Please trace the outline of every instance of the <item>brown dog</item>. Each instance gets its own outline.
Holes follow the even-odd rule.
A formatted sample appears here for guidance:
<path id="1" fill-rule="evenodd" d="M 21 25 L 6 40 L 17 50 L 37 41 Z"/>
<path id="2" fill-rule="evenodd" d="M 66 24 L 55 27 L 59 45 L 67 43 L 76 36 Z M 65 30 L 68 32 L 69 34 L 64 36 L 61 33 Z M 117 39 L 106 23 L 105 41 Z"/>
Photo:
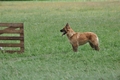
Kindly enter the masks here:
<path id="1" fill-rule="evenodd" d="M 70 27 L 68 23 L 67 23 L 65 27 L 59 31 L 64 33 L 62 35 L 68 34 L 67 35 L 67 36 L 72 46 L 74 52 L 77 52 L 78 46 L 82 45 L 88 42 L 89 42 L 90 46 L 94 49 L 99 51 L 98 43 L 99 44 L 98 38 L 96 34 L 92 32 L 88 32 L 80 33 L 76 32 L 71 28 Z"/>

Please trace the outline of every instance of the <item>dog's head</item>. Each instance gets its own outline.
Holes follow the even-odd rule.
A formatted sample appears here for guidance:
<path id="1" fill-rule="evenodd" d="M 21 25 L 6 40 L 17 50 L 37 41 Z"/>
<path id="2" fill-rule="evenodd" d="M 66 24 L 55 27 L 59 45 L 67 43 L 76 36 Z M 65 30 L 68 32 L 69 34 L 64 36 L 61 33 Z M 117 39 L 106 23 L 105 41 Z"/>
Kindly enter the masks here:
<path id="1" fill-rule="evenodd" d="M 67 23 L 65 27 L 59 31 L 63 33 L 62 36 L 66 34 L 67 34 L 67 33 L 70 28 L 69 24 Z"/>

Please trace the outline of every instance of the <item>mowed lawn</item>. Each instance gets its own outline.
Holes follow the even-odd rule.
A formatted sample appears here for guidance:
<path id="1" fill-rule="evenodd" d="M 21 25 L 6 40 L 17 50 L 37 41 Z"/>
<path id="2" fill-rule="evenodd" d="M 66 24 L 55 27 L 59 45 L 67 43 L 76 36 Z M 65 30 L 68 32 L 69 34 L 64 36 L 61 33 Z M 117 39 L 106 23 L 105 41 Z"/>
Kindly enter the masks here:
<path id="1" fill-rule="evenodd" d="M 120 80 L 120 1 L 92 2 L 36 2 L 2 2 L 1 0 L 0 5 L 0 22 L 5 23 L 24 23 L 25 43 L 25 52 L 22 54 L 18 54 L 16 53 L 12 54 L 4 53 L 0 52 L 0 80 Z M 70 44 L 66 36 L 62 36 L 62 33 L 60 33 L 60 29 L 64 27 L 66 23 L 69 23 L 70 25 L 75 31 L 79 32 L 83 32 L 90 31 L 94 32 L 98 35 L 100 44 L 100 51 L 96 51 L 92 50 L 89 44 L 84 45 L 79 47 L 78 52 L 74 53 Z"/>

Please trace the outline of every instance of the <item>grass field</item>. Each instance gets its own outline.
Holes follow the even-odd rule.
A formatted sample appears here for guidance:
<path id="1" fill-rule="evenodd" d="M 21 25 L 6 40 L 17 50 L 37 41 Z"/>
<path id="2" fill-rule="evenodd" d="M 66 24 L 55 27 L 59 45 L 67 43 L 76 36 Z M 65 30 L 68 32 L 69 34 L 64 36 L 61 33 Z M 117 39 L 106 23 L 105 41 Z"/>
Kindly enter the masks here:
<path id="1" fill-rule="evenodd" d="M 0 2 L 0 22 L 15 23 L 24 23 L 25 41 L 25 52 L 22 54 L 14 54 L 0 53 L 0 80 L 120 80 L 120 1 L 108 1 L 106 2 Z M 92 50 L 88 44 L 79 47 L 78 53 L 74 53 L 70 44 L 66 36 L 62 36 L 62 32 L 61 34 L 59 30 L 63 28 L 67 22 L 68 22 L 73 29 L 78 32 L 82 32 L 89 31 L 95 32 L 98 36 L 100 41 L 100 52 Z"/>

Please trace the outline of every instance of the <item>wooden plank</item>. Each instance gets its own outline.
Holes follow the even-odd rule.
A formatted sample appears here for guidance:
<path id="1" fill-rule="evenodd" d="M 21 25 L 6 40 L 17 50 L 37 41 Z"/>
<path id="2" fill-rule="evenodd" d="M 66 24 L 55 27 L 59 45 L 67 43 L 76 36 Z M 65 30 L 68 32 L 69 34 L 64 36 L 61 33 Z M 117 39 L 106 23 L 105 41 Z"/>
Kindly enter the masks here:
<path id="1" fill-rule="evenodd" d="M 16 27 L 23 27 L 23 23 L 0 23 L 0 26 L 3 27 L 11 27 L 9 26 Z"/>
<path id="2" fill-rule="evenodd" d="M 24 40 L 24 39 L 23 35 L 22 37 L 13 36 L 13 37 L 4 36 L 0 36 L 0 40 Z"/>
<path id="3" fill-rule="evenodd" d="M 25 48 L 24 48 L 24 41 L 20 41 L 20 44 L 23 44 L 22 48 L 21 46 L 20 48 L 20 51 L 24 51 Z"/>
<path id="4" fill-rule="evenodd" d="M 9 30 L 13 29 L 11 26 L 2 30 L 6 30 L 4 31 Z M 3 34 L 2 31 L 0 34 Z"/>
<path id="5" fill-rule="evenodd" d="M 6 27 L 10 28 L 8 27 L 15 28 L 23 28 L 23 26 L 1 26 L 0 24 L 0 27 L 3 27 L 8 28 Z"/>
<path id="6" fill-rule="evenodd" d="M 20 27 L 20 30 L 23 30 L 22 34 L 21 32 L 20 35 L 20 37 L 23 37 L 23 39 L 23 40 L 20 40 L 20 43 L 23 44 L 23 47 L 20 47 L 20 51 L 23 51 L 24 52 L 25 47 L 24 49 L 24 39 L 23 35 L 24 37 L 24 27 Z"/>
<path id="7" fill-rule="evenodd" d="M 23 53 L 25 51 L 15 50 L 6 50 L 2 52 L 11 53 L 16 53 L 14 52 L 19 53 Z"/>
<path id="8" fill-rule="evenodd" d="M 13 34 L 17 33 L 18 34 L 23 32 L 23 30 L 0 30 L 0 34 L 7 33 L 15 33 Z"/>
<path id="9" fill-rule="evenodd" d="M 0 43 L 0 47 L 23 47 L 24 45 L 25 44 L 15 43 Z"/>

